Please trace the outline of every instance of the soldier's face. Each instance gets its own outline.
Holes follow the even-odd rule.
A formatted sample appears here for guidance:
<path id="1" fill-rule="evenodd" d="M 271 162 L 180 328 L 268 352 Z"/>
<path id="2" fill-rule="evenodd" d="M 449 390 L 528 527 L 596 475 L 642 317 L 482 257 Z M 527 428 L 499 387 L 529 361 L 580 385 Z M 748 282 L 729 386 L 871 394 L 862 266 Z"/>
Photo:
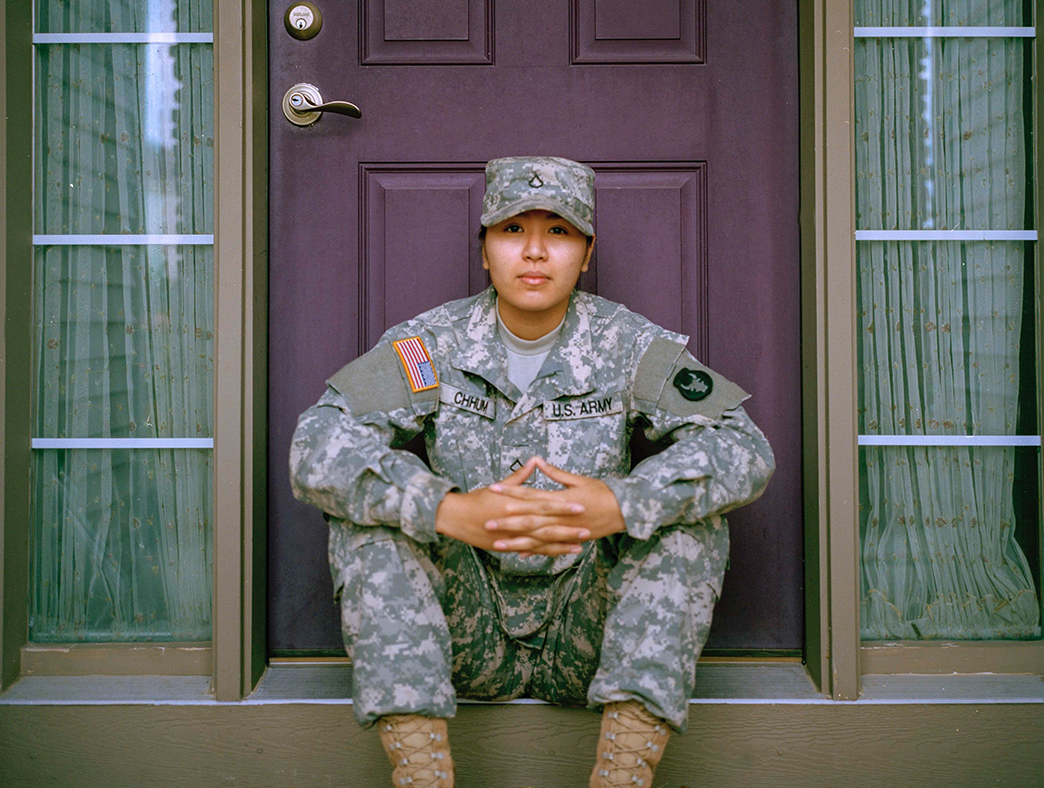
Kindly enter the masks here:
<path id="1" fill-rule="evenodd" d="M 516 333 L 519 322 L 526 325 L 550 323 L 547 330 L 553 329 L 565 314 L 571 293 L 581 273 L 587 270 L 593 246 L 583 233 L 562 217 L 545 210 L 530 210 L 512 217 L 487 229 L 483 250 L 483 262 L 497 291 L 500 314 L 510 330 Z"/>

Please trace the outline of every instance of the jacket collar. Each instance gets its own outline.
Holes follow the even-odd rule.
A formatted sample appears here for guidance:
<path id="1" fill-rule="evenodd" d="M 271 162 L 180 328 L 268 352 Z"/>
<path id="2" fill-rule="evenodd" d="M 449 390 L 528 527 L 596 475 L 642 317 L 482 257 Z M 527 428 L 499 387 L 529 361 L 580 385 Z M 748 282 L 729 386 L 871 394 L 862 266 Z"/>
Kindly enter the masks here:
<path id="1" fill-rule="evenodd" d="M 590 318 L 581 293 L 573 292 L 559 337 L 529 389 L 524 395 L 507 379 L 506 351 L 497 327 L 495 291 L 491 286 L 477 298 L 471 310 L 459 344 L 449 361 L 453 367 L 480 376 L 517 403 L 513 415 L 518 416 L 547 401 L 563 396 L 575 396 L 593 391 L 596 383 Z"/>
<path id="2" fill-rule="evenodd" d="M 522 395 L 507 377 L 506 351 L 497 329 L 496 312 L 496 291 L 490 286 L 476 298 L 467 316 L 467 321 L 459 335 L 459 343 L 450 358 L 451 365 L 459 370 L 477 375 L 493 385 L 514 402 Z"/>

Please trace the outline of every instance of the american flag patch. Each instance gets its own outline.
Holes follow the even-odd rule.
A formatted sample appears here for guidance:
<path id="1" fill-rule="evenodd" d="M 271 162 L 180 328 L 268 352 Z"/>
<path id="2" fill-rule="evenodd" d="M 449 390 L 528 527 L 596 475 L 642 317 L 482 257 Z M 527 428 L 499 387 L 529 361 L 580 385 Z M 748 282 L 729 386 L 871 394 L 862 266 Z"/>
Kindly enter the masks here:
<path id="1" fill-rule="evenodd" d="M 411 388 L 414 393 L 438 387 L 438 379 L 430 355 L 419 336 L 393 341 L 394 347 L 405 369 Z"/>

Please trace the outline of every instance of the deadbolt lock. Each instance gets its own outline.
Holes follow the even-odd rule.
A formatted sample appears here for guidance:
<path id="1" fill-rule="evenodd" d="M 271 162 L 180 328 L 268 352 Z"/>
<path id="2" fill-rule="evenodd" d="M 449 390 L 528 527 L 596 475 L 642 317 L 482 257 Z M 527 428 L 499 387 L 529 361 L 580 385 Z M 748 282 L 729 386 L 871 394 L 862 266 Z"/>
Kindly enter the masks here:
<path id="1" fill-rule="evenodd" d="M 284 17 L 284 23 L 288 34 L 299 40 L 309 40 L 318 34 L 322 26 L 322 14 L 315 4 L 306 0 L 299 0 L 288 8 Z"/>

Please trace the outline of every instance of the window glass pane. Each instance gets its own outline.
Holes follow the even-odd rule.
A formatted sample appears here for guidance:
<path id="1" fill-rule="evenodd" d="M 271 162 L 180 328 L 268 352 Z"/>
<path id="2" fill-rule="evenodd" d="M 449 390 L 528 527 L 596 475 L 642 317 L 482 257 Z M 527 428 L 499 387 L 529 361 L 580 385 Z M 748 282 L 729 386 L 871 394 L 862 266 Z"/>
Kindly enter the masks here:
<path id="1" fill-rule="evenodd" d="M 211 458 L 209 450 L 38 450 L 34 452 L 34 525 L 32 547 L 30 639 L 37 642 L 83 642 L 157 640 L 201 641 L 211 639 Z"/>
<path id="2" fill-rule="evenodd" d="M 75 44 L 37 46 L 36 188 L 35 231 L 42 234 L 213 234 L 213 52 L 210 44 L 148 45 Z"/>
<path id="3" fill-rule="evenodd" d="M 860 510 L 862 594 L 861 603 L 861 632 L 863 639 L 1020 639 L 1041 637 L 1039 594 L 1040 558 L 1037 448 L 998 447 L 863 447 L 860 452 L 862 475 Z"/>
<path id="4" fill-rule="evenodd" d="M 213 387 L 213 126 L 213 48 L 211 44 L 122 44 L 92 39 L 80 43 L 36 44 L 34 238 L 34 438 L 127 440 L 120 448 L 40 447 L 34 449 L 30 638 L 37 641 L 209 640 L 211 636 L 211 451 L 207 449 L 154 449 L 132 443 L 143 438 L 199 439 L 212 437 Z M 211 30 L 211 0 L 38 0 L 37 31 L 53 33 L 207 32 Z"/>
<path id="5" fill-rule="evenodd" d="M 126 0 L 37 0 L 36 32 L 49 33 L 149 32 L 209 32 L 213 31 L 212 14 L 212 0 L 137 0 L 133 3 Z"/>
<path id="6" fill-rule="evenodd" d="M 858 411 L 860 435 L 1003 435 L 1034 434 L 1034 335 L 1031 245 L 1018 242 L 886 242 L 857 242 L 857 346 L 860 380 Z"/>
<path id="7" fill-rule="evenodd" d="M 899 0 L 895 2 L 884 2 L 880 0 L 855 0 L 855 25 L 860 26 L 1021 26 L 1030 24 L 1023 0 L 913 0 Z"/>
<path id="8" fill-rule="evenodd" d="M 1034 244 L 1017 240 L 921 241 L 909 236 L 892 240 L 856 240 L 860 434 L 912 440 L 998 438 L 1040 436 L 1037 418 Z M 1039 447 L 996 446 L 864 445 L 861 450 L 862 635 L 868 639 L 997 639 L 1041 637 Z M 913 232 L 966 230 L 1019 231 L 1033 228 L 1031 98 L 1026 89 L 1030 41 L 1010 38 L 882 38 L 855 40 L 856 182 L 857 229 Z M 919 25 L 932 24 L 1022 25 L 1021 7 L 1002 3 L 932 4 L 920 19 L 890 4 L 866 0 L 856 5 L 860 25 Z"/>
<path id="9" fill-rule="evenodd" d="M 1017 242 L 858 242 L 857 247 L 857 295 L 860 434 L 898 436 L 1010 436 L 1039 434 L 1035 410 L 1034 297 L 1030 245 Z M 1040 557 L 1037 448 L 892 446 L 861 448 L 862 636 L 869 639 L 968 638 L 1040 638 Z"/>
<path id="10" fill-rule="evenodd" d="M 1029 106 L 1025 100 L 1023 83 L 1030 43 L 1024 39 L 885 39 L 857 39 L 855 43 L 856 159 L 856 229 L 979 229 L 1002 230 L 1033 228 L 1028 202 Z"/>
<path id="11" fill-rule="evenodd" d="M 213 348 L 213 254 L 211 246 L 43 246 L 36 249 L 36 340 L 38 368 L 35 438 L 207 438 L 212 436 Z"/>

